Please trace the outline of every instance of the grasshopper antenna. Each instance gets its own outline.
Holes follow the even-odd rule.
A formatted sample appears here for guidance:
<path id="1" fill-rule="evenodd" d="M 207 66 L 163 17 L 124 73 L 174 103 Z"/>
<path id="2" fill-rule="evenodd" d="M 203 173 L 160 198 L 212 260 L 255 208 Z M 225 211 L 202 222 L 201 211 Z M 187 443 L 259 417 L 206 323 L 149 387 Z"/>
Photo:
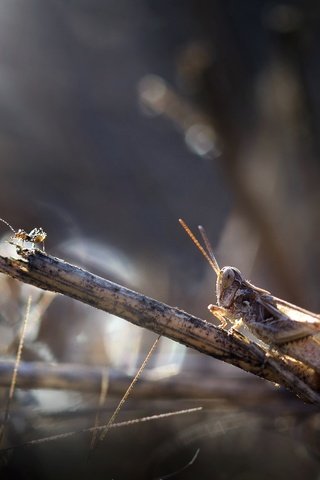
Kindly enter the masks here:
<path id="1" fill-rule="evenodd" d="M 217 274 L 217 269 L 219 273 L 220 272 L 220 268 L 213 252 L 213 249 L 211 244 L 209 240 L 205 230 L 203 226 L 199 225 L 198 228 L 199 230 L 206 247 L 208 253 L 210 258 L 217 268 L 215 270 Z"/>
<path id="2" fill-rule="evenodd" d="M 213 269 L 218 276 L 220 273 L 220 268 L 215 257 L 210 243 L 203 227 L 201 226 L 198 227 L 205 244 L 207 252 L 203 247 L 187 225 L 182 219 L 179 219 L 179 222 L 194 243 L 206 259 Z"/>
<path id="3" fill-rule="evenodd" d="M 7 221 L 2 218 L 0 218 L 0 221 L 7 225 L 11 230 L 15 235 L 16 233 L 16 232 L 13 228 Z"/>

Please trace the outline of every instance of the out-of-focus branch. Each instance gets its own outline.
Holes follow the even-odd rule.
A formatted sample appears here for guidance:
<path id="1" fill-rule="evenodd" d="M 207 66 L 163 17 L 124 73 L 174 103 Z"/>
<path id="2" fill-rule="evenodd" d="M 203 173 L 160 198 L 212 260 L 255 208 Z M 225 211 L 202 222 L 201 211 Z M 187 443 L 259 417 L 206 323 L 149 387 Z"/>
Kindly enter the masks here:
<path id="1" fill-rule="evenodd" d="M 196 376 L 181 372 L 167 377 L 159 377 L 156 372 L 152 371 L 144 371 L 138 380 L 132 393 L 132 397 L 143 400 L 150 399 L 204 399 L 218 401 L 231 404 L 246 406 L 266 405 L 270 401 L 277 401 L 278 407 L 281 402 L 279 390 L 275 389 L 268 383 L 262 382 L 253 376 L 240 376 L 236 375 L 232 378 L 221 376 L 210 376 L 202 374 Z M 132 376 L 108 367 L 66 363 L 50 363 L 38 362 L 21 362 L 19 366 L 16 388 L 27 389 L 41 389 L 72 390 L 100 394 L 102 382 L 107 382 L 107 390 L 108 396 L 121 396 L 132 380 Z M 11 360 L 0 360 L 0 387 L 10 387 L 15 361 Z M 293 397 L 290 404 L 294 408 L 304 406 Z M 289 404 L 287 395 L 282 395 L 282 400 L 288 409 Z"/>
<path id="2" fill-rule="evenodd" d="M 60 293 L 125 319 L 136 325 L 148 329 L 203 353 L 239 367 L 244 370 L 286 387 L 298 395 L 312 403 L 320 404 L 319 383 L 319 376 L 315 371 L 285 357 L 279 357 L 274 354 L 270 355 L 257 345 L 238 332 L 231 334 L 203 320 L 109 281 L 57 258 L 48 255 L 38 250 L 23 250 L 23 259 L 16 259 L 0 256 L 0 272 L 5 273 L 16 279 L 43 289 Z"/>

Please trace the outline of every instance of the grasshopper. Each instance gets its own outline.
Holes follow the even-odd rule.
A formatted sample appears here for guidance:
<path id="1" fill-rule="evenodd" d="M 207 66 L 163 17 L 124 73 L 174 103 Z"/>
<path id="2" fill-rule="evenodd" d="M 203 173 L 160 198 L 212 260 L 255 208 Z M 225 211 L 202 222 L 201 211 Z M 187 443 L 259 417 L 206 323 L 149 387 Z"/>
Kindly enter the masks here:
<path id="1" fill-rule="evenodd" d="M 42 244 L 43 250 L 44 252 L 44 241 L 48 235 L 41 227 L 32 229 L 29 233 L 22 229 L 15 231 L 13 227 L 4 219 L 0 218 L 0 221 L 7 225 L 11 230 L 13 234 L 10 239 L 9 243 L 17 246 L 17 249 L 21 250 L 21 246 L 16 243 L 16 241 L 29 242 L 35 247 L 36 244 Z"/>
<path id="2" fill-rule="evenodd" d="M 183 220 L 178 220 L 197 247 L 207 260 L 217 275 L 216 287 L 217 305 L 210 304 L 208 308 L 211 313 L 221 321 L 219 327 L 226 328 L 229 320 L 233 325 L 229 332 L 243 324 L 259 339 L 263 341 L 267 346 L 302 362 L 320 373 L 320 339 L 315 336 L 320 333 L 320 316 L 273 296 L 270 292 L 255 286 L 245 279 L 236 267 L 226 266 L 220 269 L 206 234 L 202 226 L 198 227 L 205 245 L 206 250 L 201 244 Z"/>

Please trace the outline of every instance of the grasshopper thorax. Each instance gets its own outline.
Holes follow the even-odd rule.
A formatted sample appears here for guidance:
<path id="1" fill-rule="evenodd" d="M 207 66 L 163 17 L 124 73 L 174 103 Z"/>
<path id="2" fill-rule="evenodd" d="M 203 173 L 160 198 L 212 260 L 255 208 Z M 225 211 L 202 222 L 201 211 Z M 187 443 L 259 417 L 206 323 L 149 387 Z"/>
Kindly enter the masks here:
<path id="1" fill-rule="evenodd" d="M 235 298 L 235 296 L 243 281 L 240 271 L 236 268 L 228 266 L 224 266 L 220 271 L 217 277 L 216 287 L 217 303 L 220 307 L 229 308 L 232 304 Z"/>

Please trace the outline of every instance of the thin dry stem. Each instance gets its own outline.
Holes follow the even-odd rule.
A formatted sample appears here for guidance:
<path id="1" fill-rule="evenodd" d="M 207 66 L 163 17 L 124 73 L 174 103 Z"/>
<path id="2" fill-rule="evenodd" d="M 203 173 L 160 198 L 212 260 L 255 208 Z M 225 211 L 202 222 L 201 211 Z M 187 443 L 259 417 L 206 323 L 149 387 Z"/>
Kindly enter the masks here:
<path id="1" fill-rule="evenodd" d="M 63 433 L 40 438 L 26 442 L 25 443 L 5 448 L 0 451 L 5 452 L 13 450 L 18 448 L 27 447 L 59 440 L 67 438 L 79 434 L 94 432 L 95 430 L 102 431 L 106 428 L 105 425 L 100 425 L 92 427 Z M 198 407 L 186 409 L 148 416 L 122 422 L 110 424 L 110 429 L 126 427 L 139 423 L 143 423 L 151 421 L 164 419 L 170 417 L 179 415 L 183 415 L 193 413 L 201 411 L 203 407 Z"/>
<path id="2" fill-rule="evenodd" d="M 101 434 L 100 437 L 100 442 L 104 439 L 110 427 L 114 422 L 122 407 L 132 391 L 133 388 L 138 379 L 145 368 L 160 339 L 160 334 L 154 342 L 144 360 L 138 371 L 130 384 L 115 410 Z"/>
<path id="3" fill-rule="evenodd" d="M 26 330 L 28 323 L 32 298 L 31 294 L 27 301 L 26 311 L 23 323 L 17 352 L 10 386 L 9 393 L 5 410 L 3 422 L 0 429 L 0 447 L 2 444 L 4 434 L 4 430 L 8 420 L 11 402 L 12 401 L 16 385 L 17 377 L 22 354 L 25 336 Z"/>
<path id="4" fill-rule="evenodd" d="M 97 437 L 97 428 L 99 425 L 100 414 L 100 410 L 105 401 L 107 393 L 108 387 L 108 379 L 105 371 L 103 376 L 102 374 L 101 384 L 101 388 L 99 397 L 98 408 L 95 417 L 94 427 L 97 427 L 93 430 L 90 445 L 90 449 L 91 451 L 94 447 L 96 443 Z"/>

